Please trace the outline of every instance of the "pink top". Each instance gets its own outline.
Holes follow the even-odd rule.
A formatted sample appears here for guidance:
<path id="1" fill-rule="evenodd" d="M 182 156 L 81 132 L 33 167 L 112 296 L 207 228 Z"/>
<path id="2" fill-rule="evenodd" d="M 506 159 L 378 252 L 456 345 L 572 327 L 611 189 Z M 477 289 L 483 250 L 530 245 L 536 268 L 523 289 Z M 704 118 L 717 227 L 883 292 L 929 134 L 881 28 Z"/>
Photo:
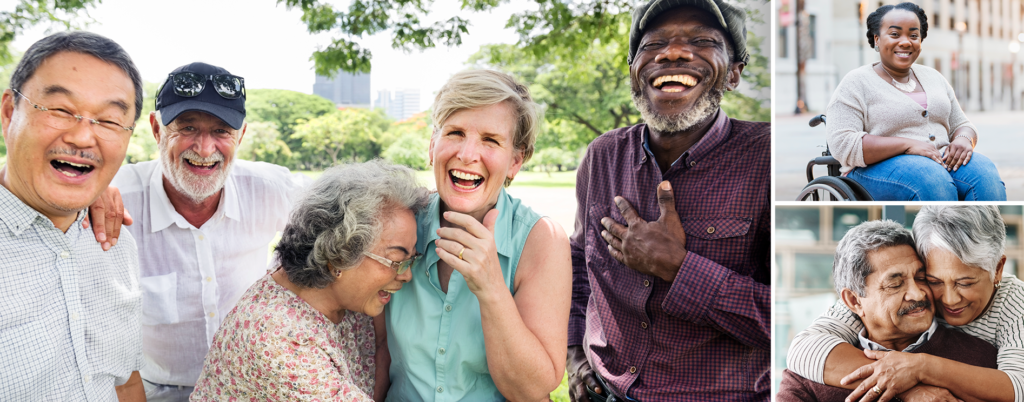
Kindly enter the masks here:
<path id="1" fill-rule="evenodd" d="M 910 98 L 919 104 L 922 108 L 927 109 L 927 96 L 926 92 L 912 92 L 907 94 Z"/>
<path id="2" fill-rule="evenodd" d="M 372 318 L 362 313 L 348 311 L 340 323 L 334 324 L 291 291 L 280 285 L 268 274 L 249 288 L 223 322 L 214 339 L 190 401 L 278 401 L 295 400 L 318 401 L 372 401 L 375 367 L 375 342 Z"/>

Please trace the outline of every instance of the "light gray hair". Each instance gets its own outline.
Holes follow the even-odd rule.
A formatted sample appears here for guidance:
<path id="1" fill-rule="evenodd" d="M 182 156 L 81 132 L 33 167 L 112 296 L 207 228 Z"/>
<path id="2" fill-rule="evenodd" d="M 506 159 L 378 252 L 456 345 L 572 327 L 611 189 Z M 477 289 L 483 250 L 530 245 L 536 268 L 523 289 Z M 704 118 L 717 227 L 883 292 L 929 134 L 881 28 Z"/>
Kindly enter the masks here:
<path id="1" fill-rule="evenodd" d="M 915 244 L 911 232 L 898 223 L 890 220 L 864 222 L 850 229 L 840 241 L 836 249 L 833 268 L 833 279 L 836 292 L 841 294 L 843 289 L 849 289 L 861 297 L 865 297 L 866 279 L 873 271 L 868 261 L 868 253 L 882 248 L 907 245 L 914 249 Z"/>
<path id="2" fill-rule="evenodd" d="M 415 213 L 428 204 L 428 191 L 416 183 L 413 170 L 377 159 L 368 162 L 335 166 L 326 170 L 311 186 L 295 206 L 276 249 L 280 262 L 290 281 L 302 287 L 322 289 L 334 281 L 336 272 L 354 268 L 364 259 L 363 253 L 370 250 L 379 240 L 385 218 L 397 209 L 407 209 Z"/>
<path id="3" fill-rule="evenodd" d="M 90 55 L 120 68 L 129 77 L 133 84 L 135 93 L 135 115 L 133 121 L 137 121 L 141 113 L 143 100 L 143 91 L 141 75 L 130 57 L 122 47 L 112 40 L 103 36 L 85 31 L 66 31 L 52 34 L 32 44 L 25 53 L 12 74 L 10 80 L 9 87 L 14 90 L 23 91 L 23 85 L 31 78 L 42 63 L 50 57 L 62 52 L 73 52 Z M 15 92 L 13 100 L 17 101 L 18 97 Z"/>
<path id="4" fill-rule="evenodd" d="M 1005 251 L 1006 230 L 1004 222 L 997 206 L 951 205 L 926 205 L 921 208 L 914 221 L 913 230 L 917 243 L 917 251 L 922 260 L 926 261 L 927 256 L 930 251 L 937 248 L 951 252 L 966 265 L 983 269 L 990 273 L 990 279 L 994 279 L 998 265 Z"/>

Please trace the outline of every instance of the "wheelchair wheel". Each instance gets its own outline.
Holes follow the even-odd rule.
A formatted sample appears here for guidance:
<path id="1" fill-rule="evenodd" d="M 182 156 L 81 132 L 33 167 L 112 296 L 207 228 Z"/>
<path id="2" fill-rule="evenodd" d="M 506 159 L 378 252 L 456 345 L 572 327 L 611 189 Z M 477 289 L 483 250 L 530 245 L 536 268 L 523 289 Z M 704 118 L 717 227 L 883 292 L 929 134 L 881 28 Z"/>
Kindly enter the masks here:
<path id="1" fill-rule="evenodd" d="M 847 177 L 840 177 L 854 192 L 854 201 L 874 201 L 873 197 L 870 194 L 862 185 L 854 180 Z"/>
<path id="2" fill-rule="evenodd" d="M 798 201 L 805 201 L 809 198 L 814 201 L 823 200 L 826 195 L 833 201 L 856 201 L 857 199 L 855 192 L 845 181 L 838 177 L 830 176 L 823 176 L 814 179 L 804 187 L 796 199 Z"/>

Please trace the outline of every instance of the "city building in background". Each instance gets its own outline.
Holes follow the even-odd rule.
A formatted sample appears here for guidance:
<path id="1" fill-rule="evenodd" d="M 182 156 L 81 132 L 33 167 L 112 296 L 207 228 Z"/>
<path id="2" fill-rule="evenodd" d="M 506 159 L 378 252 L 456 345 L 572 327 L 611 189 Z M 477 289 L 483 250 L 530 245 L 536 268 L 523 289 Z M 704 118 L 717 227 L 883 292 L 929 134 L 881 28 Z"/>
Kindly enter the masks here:
<path id="1" fill-rule="evenodd" d="M 396 120 L 403 120 L 408 118 L 415 114 L 423 111 L 420 107 L 420 93 L 419 89 L 399 89 L 395 90 L 383 90 L 377 91 L 377 97 L 373 105 L 374 108 L 383 108 L 389 117 Z"/>
<path id="2" fill-rule="evenodd" d="M 368 108 L 371 106 L 370 73 L 362 73 L 354 74 L 345 72 L 339 70 L 333 78 L 317 75 L 315 81 L 312 93 L 334 102 L 337 107 L 345 107 Z"/>
<path id="3" fill-rule="evenodd" d="M 939 70 L 953 87 L 964 111 L 992 111 L 1021 110 L 1024 84 L 1014 78 L 1024 72 L 1024 61 L 1017 58 L 1024 36 L 1024 0 L 914 0 L 928 15 L 928 36 L 922 43 L 922 53 L 916 62 Z M 901 1 L 835 0 L 816 1 L 798 0 L 776 0 L 777 20 L 774 81 L 776 110 L 781 114 L 793 112 L 803 105 L 802 110 L 818 113 L 824 112 L 835 88 L 848 72 L 860 66 L 879 61 L 878 55 L 867 43 L 865 22 L 868 15 L 882 5 L 897 4 Z"/>
<path id="4" fill-rule="evenodd" d="M 906 228 L 911 229 L 920 206 L 871 206 L 849 207 L 817 206 L 779 206 L 775 208 L 776 216 L 775 239 L 776 246 L 774 263 L 772 267 L 772 282 L 775 286 L 774 323 L 775 361 L 773 365 L 773 377 L 778 385 L 782 370 L 786 368 L 786 356 L 794 336 L 809 325 L 839 298 L 833 289 L 832 274 L 833 257 L 836 246 L 849 229 L 867 220 L 890 219 L 903 223 Z M 1018 276 L 1018 267 L 1024 260 L 1024 248 L 1021 243 L 1021 229 L 1024 224 L 1021 206 L 999 206 L 1006 228 L 1006 261 L 1002 275 Z"/>

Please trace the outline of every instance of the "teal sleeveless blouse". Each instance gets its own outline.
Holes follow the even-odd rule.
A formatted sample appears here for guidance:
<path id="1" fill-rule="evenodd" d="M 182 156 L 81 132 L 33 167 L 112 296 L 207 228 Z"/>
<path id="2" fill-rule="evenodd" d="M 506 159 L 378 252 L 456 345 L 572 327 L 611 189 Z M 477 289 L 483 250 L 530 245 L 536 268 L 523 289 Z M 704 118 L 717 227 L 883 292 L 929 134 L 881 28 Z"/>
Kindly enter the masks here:
<path id="1" fill-rule="evenodd" d="M 435 251 L 436 232 L 440 224 L 440 200 L 436 193 L 431 195 L 430 204 L 417 215 L 417 250 L 424 255 L 412 267 L 413 279 L 396 293 L 385 309 L 388 345 L 392 361 L 389 372 L 391 384 L 386 401 L 504 401 L 490 375 L 487 364 L 479 301 L 467 287 L 464 277 L 457 271 L 453 271 L 449 281 L 447 294 L 441 291 L 437 273 L 438 256 Z M 495 242 L 505 282 L 512 293 L 517 265 L 529 233 L 541 217 L 502 189 L 495 208 L 500 211 L 495 227 Z"/>

